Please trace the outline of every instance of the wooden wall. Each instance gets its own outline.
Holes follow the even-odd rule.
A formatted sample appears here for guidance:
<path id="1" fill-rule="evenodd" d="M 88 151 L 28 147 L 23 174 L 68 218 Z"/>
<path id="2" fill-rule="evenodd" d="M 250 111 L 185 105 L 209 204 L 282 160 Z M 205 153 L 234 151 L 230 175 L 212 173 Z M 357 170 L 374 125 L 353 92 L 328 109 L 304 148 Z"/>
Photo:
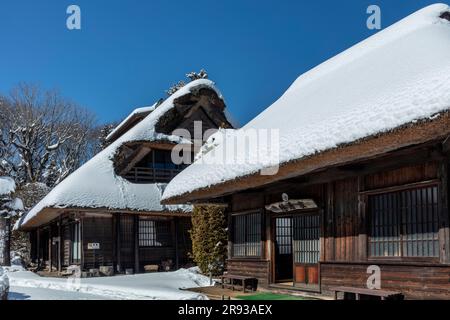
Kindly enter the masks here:
<path id="1" fill-rule="evenodd" d="M 383 289 L 390 290 L 399 290 L 404 294 L 407 299 L 450 299 L 450 266 L 438 265 L 431 266 L 417 265 L 387 264 L 381 264 L 377 263 L 381 270 L 381 285 Z M 367 270 L 369 264 L 357 263 L 321 263 L 321 278 L 322 292 L 330 294 L 329 288 L 333 286 L 341 286 L 366 287 L 366 282 L 368 277 Z"/>
<path id="2" fill-rule="evenodd" d="M 254 277 L 258 279 L 258 286 L 266 287 L 269 285 L 270 269 L 270 261 L 265 259 L 255 259 L 251 260 L 241 259 L 230 259 L 227 264 L 227 271 L 232 274 L 237 275 L 247 276 Z"/>
<path id="3" fill-rule="evenodd" d="M 83 265 L 85 269 L 93 268 L 97 268 L 100 266 L 114 266 L 114 254 L 113 221 L 112 217 L 84 217 L 82 225 L 83 249 L 82 248 L 83 256 Z M 88 250 L 88 243 L 100 243 L 100 250 Z"/>
<path id="4" fill-rule="evenodd" d="M 437 151 L 441 146 L 433 146 L 417 151 L 420 157 L 415 157 L 415 151 L 403 150 L 399 158 L 394 154 L 378 160 L 374 160 L 340 169 L 339 168 L 277 183 L 258 190 L 252 190 L 231 195 L 226 199 L 230 204 L 230 214 L 252 210 L 262 210 L 265 214 L 265 224 L 263 234 L 264 253 L 260 259 L 231 258 L 228 262 L 228 272 L 244 275 L 256 275 L 261 286 L 268 286 L 273 278 L 272 245 L 270 219 L 273 214 L 265 211 L 265 205 L 281 201 L 281 193 L 287 193 L 291 199 L 314 199 L 319 206 L 322 217 L 320 274 L 322 289 L 325 293 L 330 286 L 341 285 L 366 287 L 368 265 L 377 265 L 381 267 L 382 275 L 382 288 L 399 290 L 405 293 L 408 298 L 450 298 L 450 260 L 449 241 L 448 178 L 447 170 L 450 160 Z M 435 261 L 400 261 L 394 262 L 381 259 L 368 259 L 368 217 L 366 211 L 366 195 L 381 189 L 392 190 L 400 186 L 407 186 L 429 181 L 440 183 L 440 227 L 441 265 Z M 232 234 L 230 229 L 230 246 L 232 246 Z"/>

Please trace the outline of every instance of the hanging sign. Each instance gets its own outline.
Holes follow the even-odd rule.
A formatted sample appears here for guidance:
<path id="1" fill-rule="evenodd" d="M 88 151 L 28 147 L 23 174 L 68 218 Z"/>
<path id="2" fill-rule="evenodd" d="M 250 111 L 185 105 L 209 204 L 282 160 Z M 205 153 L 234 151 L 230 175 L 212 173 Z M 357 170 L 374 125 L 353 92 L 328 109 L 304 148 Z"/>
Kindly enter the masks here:
<path id="1" fill-rule="evenodd" d="M 100 248 L 100 243 L 88 243 L 88 250 L 99 250 Z"/>
<path id="2" fill-rule="evenodd" d="M 306 210 L 317 209 L 318 207 L 314 200 L 310 199 L 292 199 L 291 201 L 285 193 L 282 197 L 283 201 L 271 204 L 266 206 L 266 210 L 271 211 L 275 213 L 282 213 L 300 210 Z"/>

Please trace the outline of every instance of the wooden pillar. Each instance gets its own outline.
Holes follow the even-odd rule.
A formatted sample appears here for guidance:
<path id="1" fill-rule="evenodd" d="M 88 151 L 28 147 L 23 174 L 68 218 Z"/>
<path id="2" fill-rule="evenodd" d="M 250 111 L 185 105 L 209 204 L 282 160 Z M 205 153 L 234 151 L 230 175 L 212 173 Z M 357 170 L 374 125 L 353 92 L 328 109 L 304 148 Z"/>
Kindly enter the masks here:
<path id="1" fill-rule="evenodd" d="M 58 235 L 59 239 L 58 246 L 58 271 L 61 272 L 62 270 L 62 256 L 63 252 L 62 239 L 62 217 L 60 216 L 58 224 Z"/>
<path id="2" fill-rule="evenodd" d="M 178 218 L 176 217 L 175 216 L 173 220 L 174 226 L 174 240 L 175 258 L 175 268 L 178 269 L 179 269 L 179 256 L 178 237 Z"/>
<path id="3" fill-rule="evenodd" d="M 116 234 L 117 240 L 117 253 L 116 251 L 117 257 L 117 272 L 122 272 L 121 253 L 121 214 L 119 213 L 117 213 L 116 218 L 117 216 Z"/>
<path id="4" fill-rule="evenodd" d="M 326 201 L 327 205 L 326 214 L 327 222 L 326 220 L 327 226 L 326 231 L 327 229 L 326 250 L 326 256 L 325 261 L 331 261 L 335 260 L 336 255 L 335 250 L 336 252 L 335 239 L 336 235 L 335 234 L 335 226 L 334 203 L 334 183 L 327 183 L 327 197 Z"/>
<path id="5" fill-rule="evenodd" d="M 84 246 L 85 248 L 84 239 L 84 220 L 83 216 L 80 216 L 80 245 L 81 251 L 80 258 L 80 269 L 83 270 L 84 270 L 85 264 L 85 259 L 84 252 L 85 254 Z"/>
<path id="6" fill-rule="evenodd" d="M 40 254 L 41 250 L 40 245 L 41 247 L 40 240 L 40 228 L 37 228 L 36 231 L 36 260 L 38 270 L 40 267 Z"/>
<path id="7" fill-rule="evenodd" d="M 49 271 L 52 272 L 53 264 L 52 246 L 52 228 L 50 224 L 49 229 L 49 234 L 48 245 L 48 249 L 49 267 Z"/>
<path id="8" fill-rule="evenodd" d="M 226 213 L 228 217 L 227 225 L 228 233 L 228 245 L 227 249 L 228 253 L 228 259 L 231 259 L 232 257 L 233 243 L 233 220 L 232 215 L 230 210 L 227 210 Z"/>
<path id="9" fill-rule="evenodd" d="M 135 266 L 135 273 L 139 273 L 140 271 L 139 252 L 139 217 L 140 216 L 136 215 L 134 217 L 134 246 Z"/>
<path id="10" fill-rule="evenodd" d="M 367 261 L 368 253 L 367 251 L 368 227 L 366 209 L 366 196 L 359 194 L 365 190 L 364 180 L 364 176 L 358 176 L 358 250 L 358 261 Z"/>
<path id="11" fill-rule="evenodd" d="M 440 199 L 439 222 L 440 222 L 439 235 L 440 261 L 441 263 L 446 264 L 450 263 L 450 237 L 449 196 L 449 183 L 448 164 L 448 160 L 445 160 L 440 166 L 438 174 L 441 181 Z"/>

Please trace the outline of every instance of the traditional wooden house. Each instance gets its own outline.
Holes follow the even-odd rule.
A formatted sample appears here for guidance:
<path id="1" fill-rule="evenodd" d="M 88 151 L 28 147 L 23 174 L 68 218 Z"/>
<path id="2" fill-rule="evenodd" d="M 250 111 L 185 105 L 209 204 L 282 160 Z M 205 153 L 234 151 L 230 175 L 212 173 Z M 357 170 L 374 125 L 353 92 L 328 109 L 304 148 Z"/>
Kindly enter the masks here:
<path id="1" fill-rule="evenodd" d="M 191 247 L 189 234 L 191 206 L 181 205 L 161 205 L 160 199 L 166 184 L 187 165 L 173 163 L 171 155 L 172 149 L 179 144 L 192 145 L 192 140 L 185 136 L 181 137 L 173 134 L 175 129 L 186 129 L 194 138 L 194 121 L 202 121 L 202 130 L 231 126 L 226 114 L 224 101 L 212 82 L 208 80 L 196 80 L 186 85 L 164 101 L 160 101 L 152 107 L 137 109 L 108 136 L 111 144 L 59 184 L 23 218 L 19 228 L 30 232 L 33 259 L 41 267 L 60 271 L 69 266 L 78 265 L 84 270 L 106 266 L 113 267 L 117 273 L 131 268 L 136 272 L 142 271 L 145 265 L 159 265 L 163 262 L 176 268 L 187 262 L 187 254 Z"/>
<path id="2" fill-rule="evenodd" d="M 258 278 L 259 286 L 326 293 L 336 286 L 366 288 L 369 275 L 380 276 L 381 289 L 399 291 L 409 298 L 450 298 L 449 179 L 450 146 L 450 9 L 447 5 L 436 5 L 423 9 L 351 48 L 299 77 L 279 100 L 241 129 L 236 131 L 236 136 L 245 134 L 246 130 L 273 129 L 279 132 L 279 169 L 275 175 L 262 175 L 260 170 L 274 165 L 262 159 L 256 163 L 238 163 L 192 164 L 166 187 L 163 197 L 164 204 L 196 203 L 225 205 L 228 209 L 229 225 L 229 248 L 228 273 Z M 211 152 L 202 157 L 213 162 L 213 158 L 225 154 L 234 145 L 226 139 Z"/>

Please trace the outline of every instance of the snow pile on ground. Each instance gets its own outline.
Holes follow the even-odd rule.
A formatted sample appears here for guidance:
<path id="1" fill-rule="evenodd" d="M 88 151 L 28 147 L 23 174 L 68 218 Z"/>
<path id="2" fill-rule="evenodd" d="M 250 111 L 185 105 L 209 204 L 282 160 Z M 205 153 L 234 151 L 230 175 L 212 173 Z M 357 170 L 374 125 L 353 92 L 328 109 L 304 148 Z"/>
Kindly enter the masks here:
<path id="1" fill-rule="evenodd" d="M 191 206 L 165 206 L 160 203 L 165 184 L 138 184 L 132 183 L 115 174 L 113 160 L 122 145 L 132 142 L 141 141 L 166 141 L 177 143 L 190 144 L 191 142 L 178 136 L 163 134 L 155 131 L 155 127 L 163 116 L 174 107 L 174 100 L 178 98 L 206 87 L 216 91 L 220 98 L 222 96 L 211 80 L 201 79 L 192 82 L 180 89 L 160 105 L 139 123 L 94 157 L 59 184 L 41 201 L 33 208 L 29 212 L 20 225 L 27 227 L 33 227 L 32 222 L 44 208 L 104 208 L 114 210 L 120 209 L 125 210 L 148 211 L 179 211 L 184 212 L 191 211 Z M 54 216 L 47 214 L 44 218 L 49 222 Z"/>
<path id="2" fill-rule="evenodd" d="M 0 300 L 5 296 L 9 288 L 9 280 L 7 275 L 6 272 L 5 273 L 3 269 L 0 265 Z"/>
<path id="3" fill-rule="evenodd" d="M 14 271 L 10 270 L 8 273 L 11 287 L 23 287 L 58 290 L 69 292 L 75 292 L 100 296 L 112 299 L 139 300 L 202 300 L 207 299 L 204 295 L 187 291 L 181 289 L 209 286 L 209 278 L 199 274 L 197 267 L 189 269 L 181 269 L 175 272 L 143 274 L 97 278 L 76 279 L 76 278 L 63 279 L 55 278 L 44 278 L 28 271 Z"/>
<path id="4" fill-rule="evenodd" d="M 244 135 L 248 129 L 273 129 L 279 132 L 278 163 L 282 164 L 309 156 L 377 134 L 390 131 L 403 125 L 422 120 L 433 119 L 450 108 L 450 21 L 439 17 L 450 9 L 446 4 L 436 4 L 423 9 L 351 48 L 299 77 L 280 99 L 241 129 L 236 131 L 236 135 Z M 214 165 L 194 163 L 171 181 L 164 193 L 163 200 L 244 176 L 258 173 L 261 169 L 273 166 L 273 158 L 263 159 L 257 154 L 253 154 L 251 148 L 246 149 L 247 155 L 238 155 L 235 162 L 227 157 L 233 154 L 235 139 L 230 139 L 215 147 L 215 152 L 206 153 L 201 159 Z M 227 156 L 226 163 L 214 161 L 214 154 Z M 237 161 L 243 158 L 249 161 Z"/>
<path id="5" fill-rule="evenodd" d="M 0 196 L 8 195 L 14 192 L 16 188 L 16 185 L 13 179 L 9 177 L 0 177 Z"/>

